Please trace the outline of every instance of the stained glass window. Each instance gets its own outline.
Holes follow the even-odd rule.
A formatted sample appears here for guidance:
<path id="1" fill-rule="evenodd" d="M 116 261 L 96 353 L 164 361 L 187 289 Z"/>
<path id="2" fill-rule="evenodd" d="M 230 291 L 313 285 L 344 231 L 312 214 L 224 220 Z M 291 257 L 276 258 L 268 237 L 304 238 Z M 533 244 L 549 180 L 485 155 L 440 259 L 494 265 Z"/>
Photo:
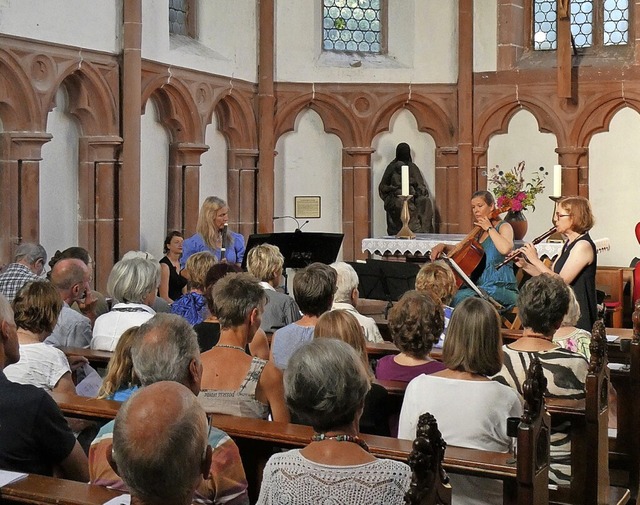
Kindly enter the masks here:
<path id="1" fill-rule="evenodd" d="M 182 35 L 189 35 L 189 29 L 188 22 L 189 18 L 188 14 L 189 10 L 189 0 L 169 0 L 169 31 L 171 34 Z"/>
<path id="2" fill-rule="evenodd" d="M 384 0 L 323 0 L 323 49 L 329 51 L 377 53 L 382 53 L 382 4 Z"/>
<path id="3" fill-rule="evenodd" d="M 575 45 L 579 48 L 586 48 L 596 46 L 603 46 L 624 45 L 628 44 L 629 22 L 629 9 L 628 0 L 572 0 L 570 4 L 571 8 L 571 31 Z M 556 0 L 533 0 L 533 12 L 534 36 L 533 45 L 535 50 L 555 50 L 557 46 L 557 25 Z M 603 19 L 602 24 L 593 24 L 596 19 Z"/>

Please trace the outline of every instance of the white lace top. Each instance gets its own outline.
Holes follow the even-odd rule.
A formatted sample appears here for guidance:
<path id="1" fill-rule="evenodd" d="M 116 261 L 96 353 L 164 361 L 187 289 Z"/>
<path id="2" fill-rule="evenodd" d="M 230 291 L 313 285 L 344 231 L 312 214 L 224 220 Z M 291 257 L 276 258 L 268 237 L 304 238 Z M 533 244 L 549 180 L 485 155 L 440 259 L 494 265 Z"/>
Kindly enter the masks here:
<path id="1" fill-rule="evenodd" d="M 269 460 L 264 470 L 262 485 L 257 505 L 305 505 L 309 504 L 328 505 L 362 504 L 369 505 L 400 505 L 404 503 L 404 494 L 408 489 L 411 477 L 411 469 L 404 463 L 385 459 L 381 459 L 361 465 L 339 466 L 326 465 L 313 462 L 301 455 L 299 448 L 287 452 L 275 454 Z"/>

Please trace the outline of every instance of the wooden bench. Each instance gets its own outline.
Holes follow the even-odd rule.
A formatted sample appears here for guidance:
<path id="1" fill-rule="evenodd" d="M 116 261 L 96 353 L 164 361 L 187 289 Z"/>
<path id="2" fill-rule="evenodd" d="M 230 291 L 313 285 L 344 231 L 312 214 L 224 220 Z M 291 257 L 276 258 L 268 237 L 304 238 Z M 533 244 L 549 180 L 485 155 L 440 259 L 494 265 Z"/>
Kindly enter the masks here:
<path id="1" fill-rule="evenodd" d="M 121 492 L 99 486 L 51 477 L 30 474 L 26 478 L 0 488 L 0 503 L 5 504 L 40 504 L 63 505 L 101 505 L 109 500 L 121 496 Z"/>
<path id="2" fill-rule="evenodd" d="M 529 461 L 524 470 L 517 470 L 510 454 L 462 448 L 450 446 L 446 448 L 443 466 L 448 472 L 502 480 L 504 484 L 504 505 L 541 505 L 548 502 L 539 498 L 541 462 L 532 463 L 540 446 L 527 440 L 536 435 L 530 424 L 522 422 L 517 440 L 521 447 L 517 461 Z M 251 499 L 256 499 L 264 465 L 271 455 L 280 448 L 305 447 L 309 442 L 314 431 L 308 426 L 274 422 L 256 419 L 222 415 L 213 415 L 212 424 L 225 432 L 234 439 L 240 450 L 250 486 Z M 97 420 L 112 420 L 117 414 L 120 402 L 80 397 L 72 394 L 53 393 L 53 397 L 65 415 Z M 369 446 L 372 454 L 378 457 L 406 461 L 412 447 L 412 441 L 369 435 L 361 435 Z M 519 488 L 527 488 L 528 492 L 521 492 Z M 527 477 L 535 468 L 536 479 L 533 474 Z M 546 491 L 548 480 L 542 486 Z"/>

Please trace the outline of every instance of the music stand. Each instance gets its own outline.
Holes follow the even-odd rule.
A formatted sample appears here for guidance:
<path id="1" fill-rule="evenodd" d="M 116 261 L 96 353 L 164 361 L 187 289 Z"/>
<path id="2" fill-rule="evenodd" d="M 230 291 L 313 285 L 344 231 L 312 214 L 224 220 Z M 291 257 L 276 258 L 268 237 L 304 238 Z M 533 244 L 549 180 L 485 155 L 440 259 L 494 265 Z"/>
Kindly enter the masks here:
<path id="1" fill-rule="evenodd" d="M 399 300 L 404 293 L 415 288 L 415 278 L 421 267 L 417 264 L 413 263 L 367 259 L 366 263 L 354 262 L 349 262 L 359 276 L 359 293 L 362 298 L 371 299 L 382 300 L 387 302 L 387 307 L 385 311 L 385 317 L 388 310 L 392 305 L 392 302 Z"/>

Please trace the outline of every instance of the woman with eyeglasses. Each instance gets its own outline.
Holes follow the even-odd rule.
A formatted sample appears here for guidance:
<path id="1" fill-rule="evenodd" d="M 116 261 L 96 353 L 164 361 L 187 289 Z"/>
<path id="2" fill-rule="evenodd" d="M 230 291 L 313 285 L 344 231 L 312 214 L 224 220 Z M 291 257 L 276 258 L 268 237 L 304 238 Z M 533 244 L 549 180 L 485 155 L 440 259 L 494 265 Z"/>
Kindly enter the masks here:
<path id="1" fill-rule="evenodd" d="M 558 200 L 554 220 L 557 232 L 561 233 L 566 239 L 560 255 L 555 261 L 551 268 L 547 267 L 538 256 L 534 245 L 527 243 L 521 249 L 524 257 L 517 260 L 516 264 L 532 276 L 536 276 L 545 273 L 558 274 L 566 283 L 572 287 L 579 305 L 581 315 L 575 326 L 590 332 L 597 317 L 596 284 L 595 280 L 597 265 L 596 247 L 588 232 L 595 225 L 590 203 L 586 198 L 580 196 L 562 197 Z"/>

